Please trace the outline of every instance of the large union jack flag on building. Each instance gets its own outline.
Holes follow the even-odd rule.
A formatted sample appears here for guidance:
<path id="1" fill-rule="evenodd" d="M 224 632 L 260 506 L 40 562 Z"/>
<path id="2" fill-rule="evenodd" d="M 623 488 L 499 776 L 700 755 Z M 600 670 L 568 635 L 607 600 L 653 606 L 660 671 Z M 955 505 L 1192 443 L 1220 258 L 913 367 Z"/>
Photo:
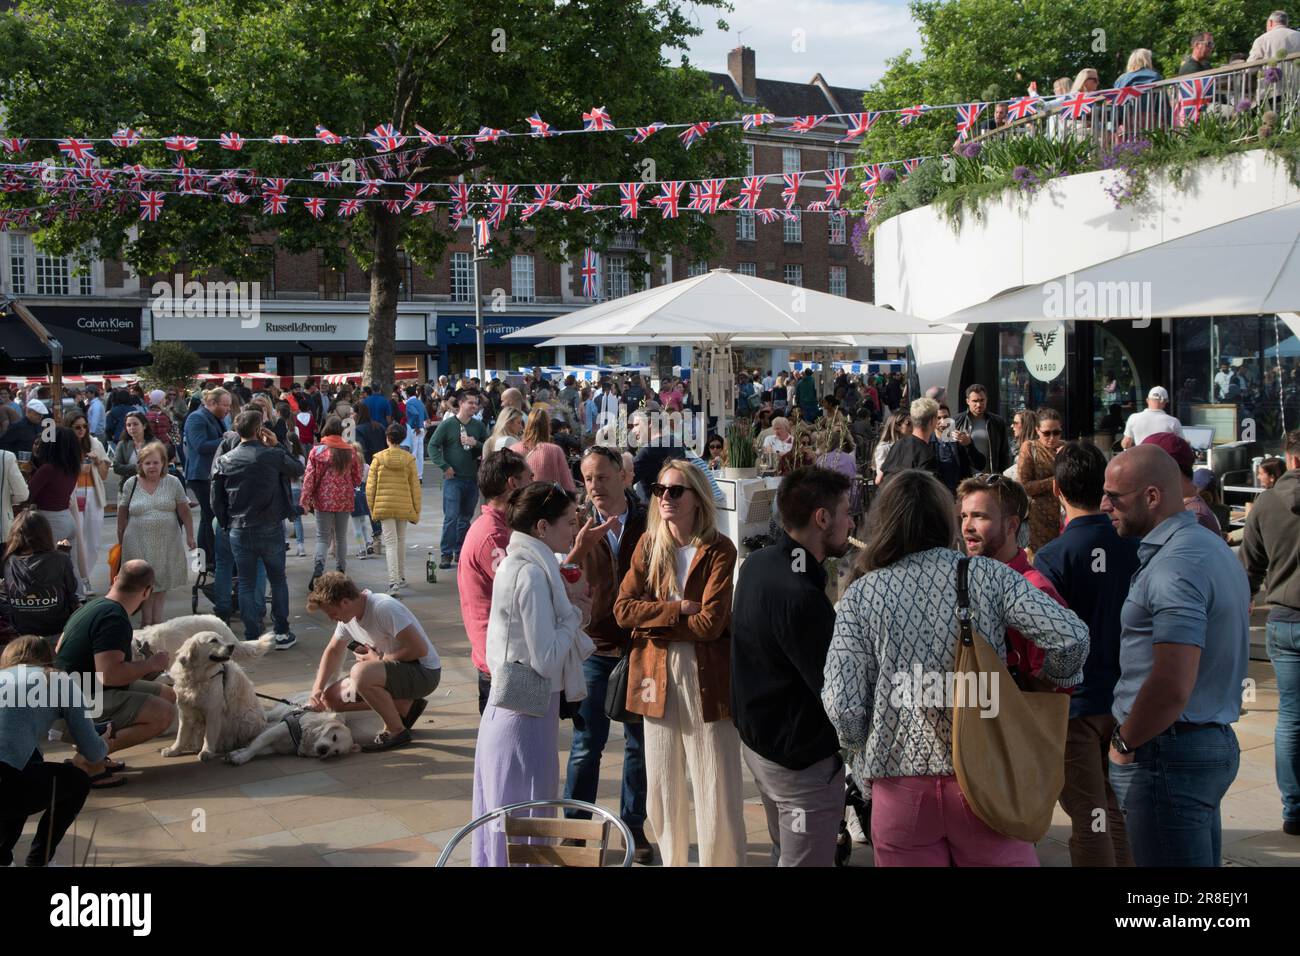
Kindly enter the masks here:
<path id="1" fill-rule="evenodd" d="M 599 284 L 598 280 L 599 262 L 597 254 L 589 248 L 584 250 L 580 270 L 582 282 L 583 296 L 589 298 L 595 299 L 599 298 Z"/>

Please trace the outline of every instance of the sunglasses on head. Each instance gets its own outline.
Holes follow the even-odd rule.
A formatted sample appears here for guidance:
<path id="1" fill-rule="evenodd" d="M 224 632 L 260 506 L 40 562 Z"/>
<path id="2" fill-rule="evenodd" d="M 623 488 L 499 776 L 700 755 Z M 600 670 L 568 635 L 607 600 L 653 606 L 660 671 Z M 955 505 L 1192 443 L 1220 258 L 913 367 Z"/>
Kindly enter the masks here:
<path id="1" fill-rule="evenodd" d="M 623 459 L 621 454 L 613 449 L 606 446 L 598 445 L 592 445 L 583 452 L 581 458 L 585 459 L 594 454 L 602 456 L 621 469 L 623 466 Z"/>
<path id="2" fill-rule="evenodd" d="M 662 498 L 666 497 L 670 500 L 677 501 L 689 489 L 683 485 L 678 485 L 668 486 L 661 483 L 653 483 L 650 488 L 652 496 L 658 498 Z"/>

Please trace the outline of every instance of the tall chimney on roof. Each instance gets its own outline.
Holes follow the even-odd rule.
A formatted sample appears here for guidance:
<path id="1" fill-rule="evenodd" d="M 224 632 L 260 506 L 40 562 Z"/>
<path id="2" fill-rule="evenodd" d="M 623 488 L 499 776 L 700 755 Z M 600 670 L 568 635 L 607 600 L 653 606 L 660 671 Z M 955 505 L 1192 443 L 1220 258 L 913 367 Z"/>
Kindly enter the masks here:
<path id="1" fill-rule="evenodd" d="M 728 53 L 728 70 L 743 98 L 750 101 L 755 100 L 757 96 L 756 81 L 755 55 L 754 50 L 745 46 L 739 46 Z"/>

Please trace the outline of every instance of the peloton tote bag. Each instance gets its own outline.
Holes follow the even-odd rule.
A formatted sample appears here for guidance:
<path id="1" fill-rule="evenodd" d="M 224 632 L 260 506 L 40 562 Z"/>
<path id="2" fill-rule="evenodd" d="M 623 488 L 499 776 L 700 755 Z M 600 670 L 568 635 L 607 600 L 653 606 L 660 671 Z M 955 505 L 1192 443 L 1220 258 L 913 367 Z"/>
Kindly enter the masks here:
<path id="1" fill-rule="evenodd" d="M 991 644 L 972 629 L 968 590 L 968 558 L 959 561 L 957 588 L 959 628 L 953 709 L 953 760 L 959 787 L 976 816 L 999 834 L 1018 840 L 1034 843 L 1046 834 L 1064 782 L 1064 757 L 1070 698 L 1065 694 L 1020 689 Z M 997 707 L 981 708 L 980 697 L 997 702 Z"/>

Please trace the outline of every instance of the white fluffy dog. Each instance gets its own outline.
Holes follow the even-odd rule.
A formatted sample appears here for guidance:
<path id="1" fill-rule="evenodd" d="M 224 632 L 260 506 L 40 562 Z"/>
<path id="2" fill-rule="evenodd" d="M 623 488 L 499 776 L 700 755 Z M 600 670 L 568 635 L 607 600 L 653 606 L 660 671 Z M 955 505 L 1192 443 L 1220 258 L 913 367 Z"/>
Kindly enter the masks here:
<path id="1" fill-rule="evenodd" d="M 208 761 L 247 745 L 266 728 L 266 717 L 255 695 L 254 684 L 236 661 L 261 657 L 274 646 L 273 635 L 268 634 L 254 642 L 237 641 L 210 630 L 197 633 L 186 640 L 174 658 L 170 670 L 177 699 L 179 722 L 175 743 L 161 751 L 163 758 L 198 752 L 201 760 Z"/>
<path id="2" fill-rule="evenodd" d="M 186 615 L 135 630 L 133 638 L 133 657 L 139 659 L 146 658 L 155 652 L 165 652 L 174 657 L 184 644 L 194 635 L 203 632 L 213 632 L 229 643 L 234 643 L 238 640 L 228 625 L 214 615 Z"/>
<path id="3" fill-rule="evenodd" d="M 231 764 L 242 765 L 262 753 L 290 754 L 321 759 L 359 751 L 350 729 L 341 716 L 335 713 L 305 711 L 292 718 L 297 708 L 281 702 L 266 712 L 267 728 L 244 748 L 229 753 L 227 759 Z M 296 695 L 305 699 L 306 695 Z"/>

